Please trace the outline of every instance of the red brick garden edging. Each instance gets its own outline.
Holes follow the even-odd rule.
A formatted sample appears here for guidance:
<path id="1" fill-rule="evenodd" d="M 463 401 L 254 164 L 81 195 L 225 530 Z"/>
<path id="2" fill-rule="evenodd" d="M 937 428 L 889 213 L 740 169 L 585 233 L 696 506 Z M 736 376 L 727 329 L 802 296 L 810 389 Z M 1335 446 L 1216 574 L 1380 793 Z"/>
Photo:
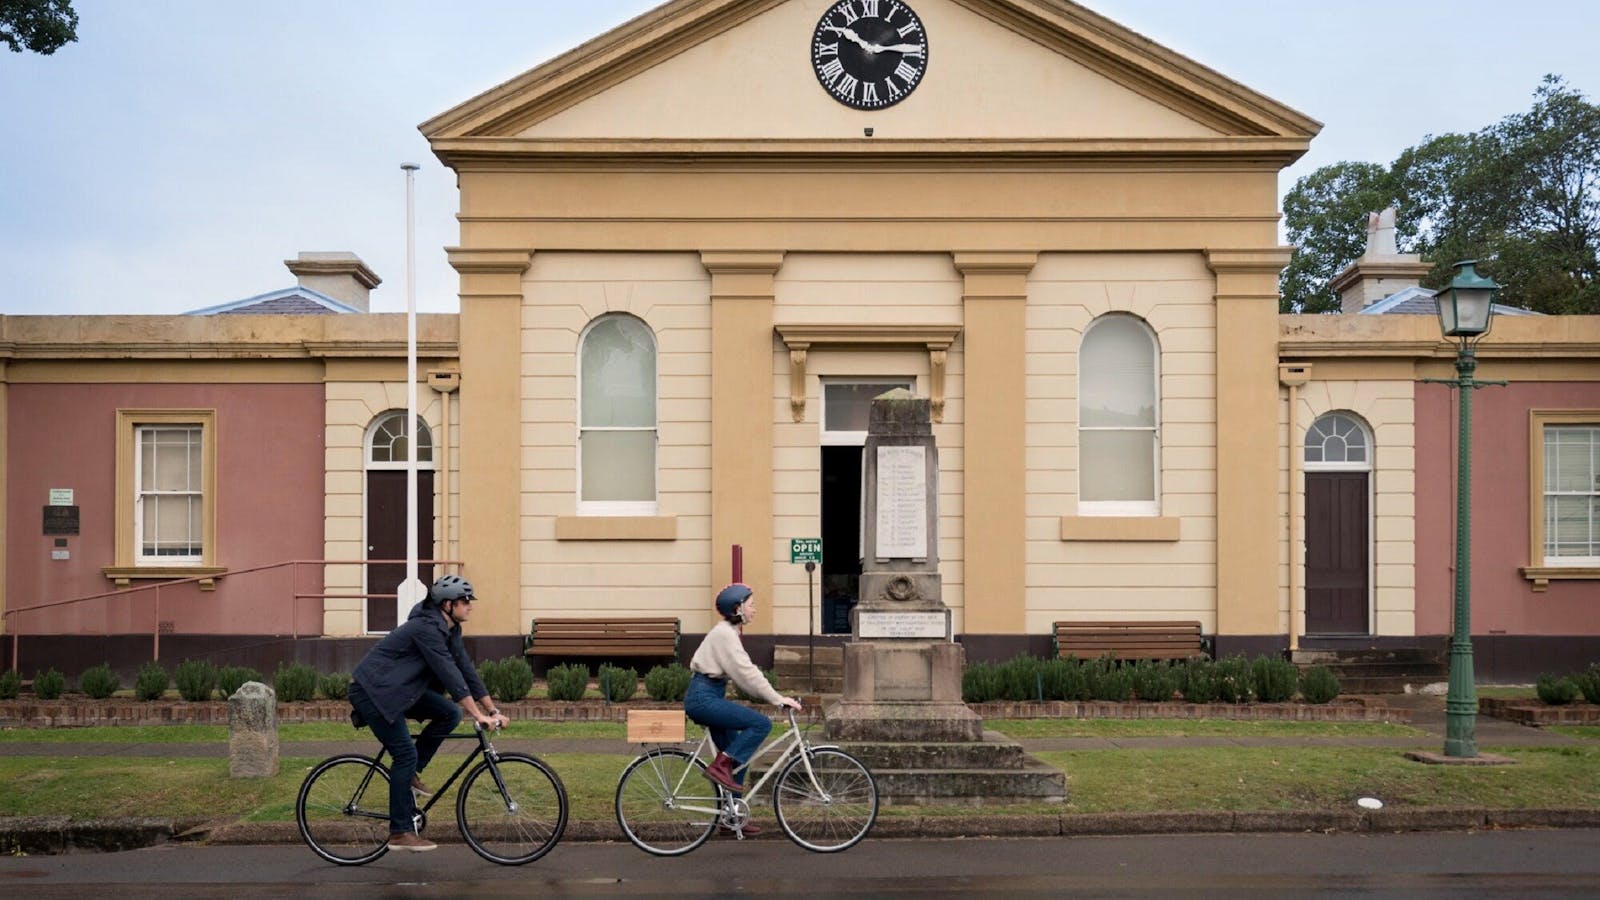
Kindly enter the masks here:
<path id="1" fill-rule="evenodd" d="M 1580 701 L 1568 705 L 1554 706 L 1546 704 L 1534 698 L 1479 698 L 1479 710 L 1480 714 L 1532 726 L 1541 726 L 1559 724 L 1582 725 L 1600 725 L 1600 705 Z"/>

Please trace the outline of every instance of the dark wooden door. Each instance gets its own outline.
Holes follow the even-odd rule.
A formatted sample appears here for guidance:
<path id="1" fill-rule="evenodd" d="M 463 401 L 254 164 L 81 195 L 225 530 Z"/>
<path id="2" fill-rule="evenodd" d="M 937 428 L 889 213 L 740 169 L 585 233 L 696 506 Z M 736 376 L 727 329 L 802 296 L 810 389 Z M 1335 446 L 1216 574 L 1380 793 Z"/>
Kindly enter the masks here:
<path id="1" fill-rule="evenodd" d="M 405 559 L 406 472 L 402 470 L 367 471 L 367 559 Z M 431 470 L 418 470 L 418 530 L 418 560 L 430 559 L 433 555 L 433 474 Z M 404 562 L 396 564 L 368 564 L 367 569 L 367 593 L 393 595 L 405 576 Z M 367 605 L 367 630 L 372 633 L 393 630 L 397 623 L 396 603 L 392 596 L 385 598 L 369 598 Z M 419 563 L 418 578 L 426 584 L 433 581 L 432 566 Z"/>
<path id="2" fill-rule="evenodd" d="M 1308 634 L 1369 634 L 1368 618 L 1369 536 L 1369 472 L 1307 472 L 1305 481 L 1306 507 L 1306 630 Z"/>
<path id="3" fill-rule="evenodd" d="M 861 572 L 860 551 L 862 448 L 858 446 L 822 446 L 821 537 L 823 544 L 821 616 L 821 634 L 851 634 L 849 614 L 858 601 Z"/>

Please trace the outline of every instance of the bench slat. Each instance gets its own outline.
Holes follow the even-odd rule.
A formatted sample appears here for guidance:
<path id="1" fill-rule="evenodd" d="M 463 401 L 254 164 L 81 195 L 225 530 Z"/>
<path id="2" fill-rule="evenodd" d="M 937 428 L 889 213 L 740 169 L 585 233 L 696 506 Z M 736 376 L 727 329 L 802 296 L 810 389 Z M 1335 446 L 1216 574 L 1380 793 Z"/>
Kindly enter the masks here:
<path id="1" fill-rule="evenodd" d="M 1058 657 L 1096 658 L 1110 654 L 1123 659 L 1186 659 L 1206 656 L 1200 621 L 1154 621 L 1054 622 L 1054 636 Z"/>
<path id="2" fill-rule="evenodd" d="M 671 617 L 625 617 L 612 619 L 558 618 L 534 619 L 530 631 L 525 655 L 615 656 L 671 656 L 676 654 L 680 630 L 679 620 Z"/>

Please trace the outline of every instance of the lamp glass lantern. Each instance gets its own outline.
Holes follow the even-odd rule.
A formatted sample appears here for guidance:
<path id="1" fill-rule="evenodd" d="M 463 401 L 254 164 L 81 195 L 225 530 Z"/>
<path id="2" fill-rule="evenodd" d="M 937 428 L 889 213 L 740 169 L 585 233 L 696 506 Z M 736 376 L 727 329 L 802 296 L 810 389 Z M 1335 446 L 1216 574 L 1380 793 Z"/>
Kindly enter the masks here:
<path id="1" fill-rule="evenodd" d="M 1439 292 L 1436 298 L 1441 329 L 1446 337 L 1474 338 L 1489 331 L 1493 311 L 1493 296 L 1500 287 L 1496 282 L 1475 272 L 1476 260 L 1465 260 L 1455 264 L 1456 274 L 1449 285 Z"/>

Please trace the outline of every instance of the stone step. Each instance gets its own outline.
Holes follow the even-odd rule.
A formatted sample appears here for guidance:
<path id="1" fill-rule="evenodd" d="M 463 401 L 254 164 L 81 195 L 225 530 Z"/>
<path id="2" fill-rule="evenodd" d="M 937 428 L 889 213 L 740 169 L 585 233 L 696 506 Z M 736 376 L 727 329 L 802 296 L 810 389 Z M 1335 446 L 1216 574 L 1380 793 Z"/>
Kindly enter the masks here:
<path id="1" fill-rule="evenodd" d="M 1291 661 L 1300 666 L 1317 665 L 1329 666 L 1367 664 L 1432 665 L 1444 665 L 1447 661 L 1446 650 L 1431 648 L 1388 648 L 1306 649 L 1302 648 L 1291 653 Z"/>
<path id="2" fill-rule="evenodd" d="M 1020 745 L 994 732 L 985 732 L 983 742 L 932 742 L 922 743 L 855 742 L 840 745 L 874 771 L 939 769 L 944 770 L 982 769 L 1011 771 L 1024 769 L 1031 761 Z"/>
<path id="3" fill-rule="evenodd" d="M 804 664 L 808 656 L 806 645 L 776 645 L 774 649 L 774 663 L 799 662 Z M 814 648 L 816 661 L 819 665 L 826 664 L 843 666 L 843 647 L 838 645 L 818 645 Z"/>
<path id="4" fill-rule="evenodd" d="M 1353 676 L 1348 678 L 1340 676 L 1339 681 L 1341 694 L 1395 694 L 1406 693 L 1408 688 L 1417 689 L 1428 684 L 1448 681 L 1448 674 L 1444 673 L 1434 676 L 1401 675 L 1383 676 Z"/>
<path id="5" fill-rule="evenodd" d="M 1064 772 L 1035 761 L 1023 769 L 999 771 L 984 769 L 872 769 L 882 802 L 891 805 L 955 804 L 976 806 L 1039 802 L 1065 802 L 1067 794 Z"/>
<path id="6" fill-rule="evenodd" d="M 1448 666 L 1440 664 L 1341 664 L 1326 666 L 1342 682 L 1348 678 L 1381 677 L 1392 677 L 1426 679 L 1435 679 L 1448 676 Z"/>
<path id="7" fill-rule="evenodd" d="M 804 675 L 777 675 L 778 691 L 791 694 L 798 692 L 836 695 L 843 692 L 843 680 L 841 676 L 824 677 L 820 671 L 814 680 Z"/>

